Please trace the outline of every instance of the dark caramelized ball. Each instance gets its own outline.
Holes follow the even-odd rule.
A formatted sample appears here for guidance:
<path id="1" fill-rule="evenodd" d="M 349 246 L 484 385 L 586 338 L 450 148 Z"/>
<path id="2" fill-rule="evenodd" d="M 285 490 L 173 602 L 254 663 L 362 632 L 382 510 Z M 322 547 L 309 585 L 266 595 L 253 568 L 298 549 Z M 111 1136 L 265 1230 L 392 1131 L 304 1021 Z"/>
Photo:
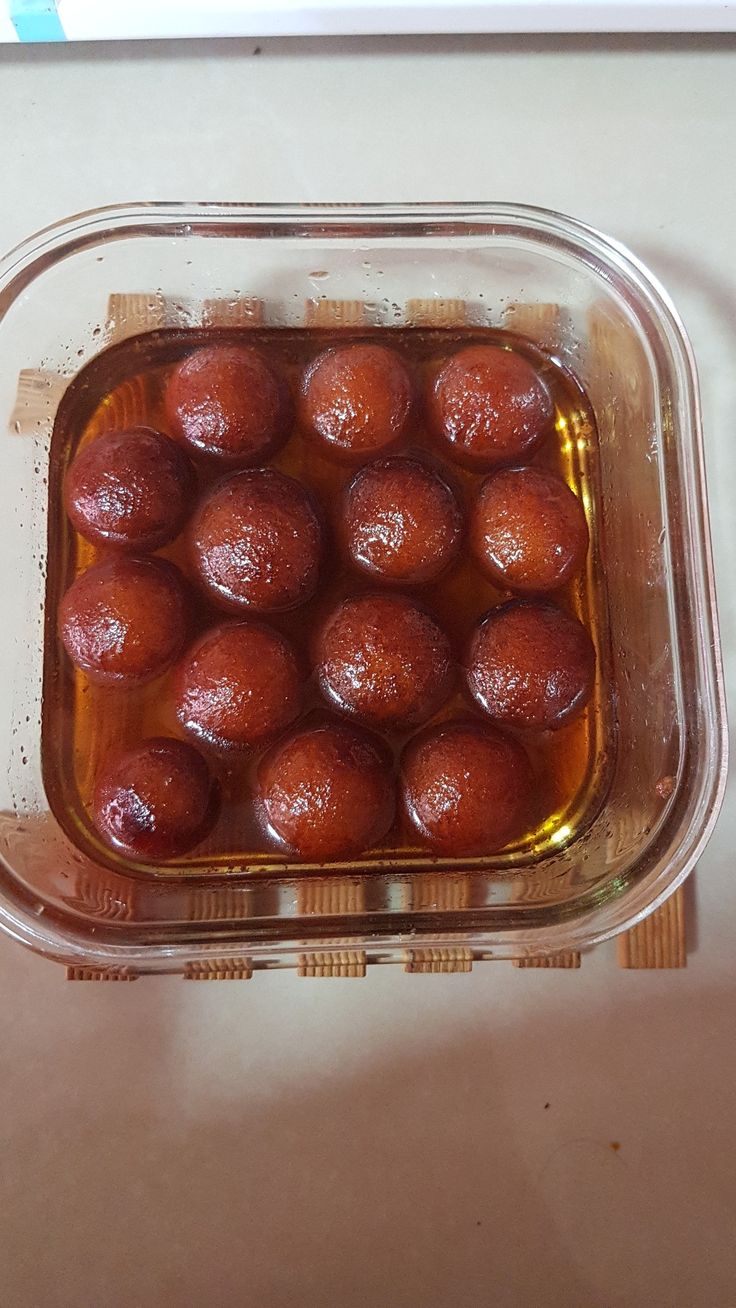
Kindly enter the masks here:
<path id="1" fill-rule="evenodd" d="M 291 402 L 287 386 L 258 351 L 250 347 L 224 344 L 199 349 L 176 366 L 169 379 L 165 397 L 166 413 L 174 431 L 199 453 L 218 457 L 233 464 L 248 465 L 263 462 L 288 438 L 292 417 Z"/>
<path id="2" fill-rule="evenodd" d="M 302 677 L 296 656 L 289 642 L 279 633 L 261 622 L 244 622 L 223 625 L 207 632 L 188 652 L 177 670 L 174 690 L 177 715 L 186 729 L 211 744 L 223 747 L 249 747 L 284 730 L 300 712 L 302 693 Z"/>
<path id="3" fill-rule="evenodd" d="M 412 406 L 413 390 L 410 376 L 404 363 L 394 351 L 378 344 L 355 344 L 328 350 L 317 358 L 305 374 L 300 414 L 306 427 L 338 456 L 346 459 L 357 460 L 385 450 L 399 440 L 405 430 Z"/>
<path id="4" fill-rule="evenodd" d="M 468 680 L 471 691 L 482 708 L 494 719 L 514 726 L 534 728 L 555 728 L 585 706 L 591 696 L 595 671 L 595 652 L 590 636 L 581 623 L 549 602 L 515 601 L 491 612 L 481 624 L 472 640 L 468 660 Z"/>
<path id="5" fill-rule="evenodd" d="M 533 773 L 524 749 L 515 740 L 478 723 L 455 721 L 428 729 L 412 740 L 404 751 L 401 768 L 401 788 L 405 811 L 424 842 L 439 853 L 455 856 L 486 855 L 497 851 L 522 834 L 530 819 L 533 789 Z"/>
<path id="6" fill-rule="evenodd" d="M 485 470 L 524 458 L 532 452 L 554 426 L 554 405 L 549 391 L 530 363 L 516 352 L 498 346 L 474 345 L 461 350 L 445 363 L 431 385 L 427 401 L 428 418 L 436 434 L 449 444 L 458 461 L 473 469 Z"/>
<path id="7" fill-rule="evenodd" d="M 194 490 L 193 470 L 183 449 L 168 437 L 152 429 L 141 427 L 128 430 L 105 432 L 78 453 L 67 473 L 64 488 L 65 507 L 72 524 L 81 535 L 93 543 L 143 551 L 157 549 L 178 535 L 186 517 Z"/>
<path id="8" fill-rule="evenodd" d="M 179 655 L 185 639 L 187 610 L 185 586 L 181 575 L 173 565 L 161 559 L 126 559 L 109 560 L 89 569 L 76 579 L 62 598 L 59 609 L 60 634 L 71 661 L 93 681 L 103 683 L 142 683 L 153 679 L 165 671 Z"/>
<path id="9" fill-rule="evenodd" d="M 236 474 L 219 483 L 202 502 L 190 525 L 190 545 L 194 564 L 207 589 L 226 607 L 268 611 L 292 608 L 310 597 L 317 585 L 321 543 L 320 525 L 308 494 L 296 481 L 271 469 Z"/>
<path id="10" fill-rule="evenodd" d="M 202 756 L 188 744 L 169 738 L 151 738 L 109 761 L 97 779 L 93 795 L 92 816 L 99 833 L 113 848 L 142 859 L 168 859 L 186 852 L 201 842 L 213 827 L 219 808 L 219 791 Z"/>
<path id="11" fill-rule="evenodd" d="M 584 511 L 580 501 L 559 476 L 544 470 L 528 467 L 500 471 L 485 481 L 480 490 L 471 516 L 470 537 L 471 547 L 481 568 L 500 586 L 520 592 L 543 592 L 556 589 L 581 570 L 588 547 L 588 531 Z"/>
<path id="12" fill-rule="evenodd" d="M 345 725 L 323 725 L 298 732 L 272 750 L 261 762 L 258 772 L 259 798 L 269 830 L 286 848 L 302 857 L 321 862 L 358 855 L 384 837 L 393 820 L 394 797 L 389 758 L 380 743 L 361 731 Z"/>
<path id="13" fill-rule="evenodd" d="M 420 606 L 402 595 L 372 594 L 345 600 L 328 620 L 320 635 L 318 676 L 324 693 L 336 706 L 376 726 L 387 727 L 418 724 L 428 719 L 447 699 L 453 687 L 454 671 L 449 642 L 432 617 Z"/>
<path id="14" fill-rule="evenodd" d="M 352 562 L 363 570 L 391 582 L 414 584 L 424 583 L 437 577 L 455 557 L 459 546 L 461 522 L 458 506 L 452 491 L 440 477 L 417 460 L 409 458 L 394 458 L 372 463 L 357 474 L 347 491 L 345 514 L 346 546 Z"/>

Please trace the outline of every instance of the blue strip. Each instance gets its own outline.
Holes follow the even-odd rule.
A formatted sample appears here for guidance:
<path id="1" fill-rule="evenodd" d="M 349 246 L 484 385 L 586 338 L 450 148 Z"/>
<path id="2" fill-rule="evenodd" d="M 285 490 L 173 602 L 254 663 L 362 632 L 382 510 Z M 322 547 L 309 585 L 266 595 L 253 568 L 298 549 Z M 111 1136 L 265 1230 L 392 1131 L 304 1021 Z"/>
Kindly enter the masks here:
<path id="1" fill-rule="evenodd" d="M 55 0 L 10 0 L 10 16 L 20 41 L 25 42 L 61 42 L 67 39 L 58 15 Z"/>

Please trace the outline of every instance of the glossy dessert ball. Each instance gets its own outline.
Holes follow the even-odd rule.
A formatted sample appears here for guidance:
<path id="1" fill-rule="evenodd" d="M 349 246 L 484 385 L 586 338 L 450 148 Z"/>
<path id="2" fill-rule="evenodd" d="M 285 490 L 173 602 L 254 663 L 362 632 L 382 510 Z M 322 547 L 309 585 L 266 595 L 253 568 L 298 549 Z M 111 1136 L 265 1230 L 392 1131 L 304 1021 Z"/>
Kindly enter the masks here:
<path id="1" fill-rule="evenodd" d="M 61 600 L 59 611 L 60 635 L 72 663 L 86 673 L 90 680 L 101 683 L 144 683 L 162 674 L 177 659 L 185 640 L 187 616 L 186 585 L 177 569 L 165 560 L 124 558 L 107 561 L 91 568 L 76 578 Z"/>
<path id="2" fill-rule="evenodd" d="M 457 461 L 474 470 L 486 470 L 526 458 L 554 428 L 554 404 L 548 388 L 529 362 L 515 351 L 493 345 L 474 345 L 462 349 L 447 360 L 432 382 L 427 398 L 427 417 L 434 432 Z"/>
<path id="3" fill-rule="evenodd" d="M 411 412 L 413 397 L 412 381 L 404 362 L 393 350 L 381 345 L 358 343 L 327 350 L 319 356 L 305 373 L 300 410 L 302 421 L 308 430 L 337 456 L 346 460 L 358 460 L 379 453 L 396 443 L 404 433 Z"/>
<path id="4" fill-rule="evenodd" d="M 454 856 L 486 855 L 497 851 L 522 834 L 530 820 L 534 785 L 532 770 L 524 749 L 514 740 L 479 723 L 455 721 L 427 729 L 409 743 L 402 757 L 400 782 L 405 812 L 424 843 L 438 853 Z"/>
<path id="5" fill-rule="evenodd" d="M 426 720 L 446 701 L 453 687 L 454 671 L 450 645 L 444 633 L 424 609 L 403 595 L 371 594 L 345 600 L 325 623 L 318 642 L 318 675 L 323 692 L 334 705 L 374 726 L 386 728 L 418 724 Z"/>
<path id="6" fill-rule="evenodd" d="M 489 716 L 500 722 L 519 727 L 552 728 L 560 725 L 586 705 L 592 693 L 595 671 L 595 651 L 589 634 L 579 621 L 548 602 L 514 601 L 492 611 L 479 626 L 471 642 L 467 670 L 469 687 L 476 700 Z"/>
<path id="7" fill-rule="evenodd" d="M 104 433 L 77 454 L 66 475 L 64 489 L 65 508 L 72 524 L 81 535 L 95 544 L 142 551 L 154 550 L 174 539 L 183 526 L 194 493 L 194 474 L 185 451 L 170 438 L 150 428 L 141 427 Z"/>
<path id="8" fill-rule="evenodd" d="M 115 849 L 141 859 L 169 859 L 188 851 L 201 842 L 213 826 L 219 810 L 219 790 L 202 756 L 190 745 L 174 739 L 153 738 L 144 741 L 107 762 L 95 784 L 92 806 L 93 821 L 103 839 Z"/>
<path id="9" fill-rule="evenodd" d="M 264 624 L 251 621 L 221 625 L 202 636 L 188 652 L 176 670 L 174 696 L 178 718 L 184 727 L 207 743 L 221 747 L 250 747 L 284 730 L 297 716 L 301 707 L 303 680 L 295 651 L 282 635 Z"/>
<path id="10" fill-rule="evenodd" d="M 407 584 L 426 583 L 441 574 L 458 553 L 462 520 L 455 497 L 443 479 L 416 459 L 394 458 L 373 462 L 358 473 L 347 490 L 344 517 L 345 544 L 350 558 L 356 567 L 386 581 Z"/>
<path id="11" fill-rule="evenodd" d="M 301 857 L 320 862 L 351 857 L 369 848 L 385 836 L 393 820 L 394 796 L 389 756 L 378 741 L 351 726 L 331 724 L 300 730 L 275 747 L 262 761 L 258 770 L 258 798 L 269 830 L 285 848 Z"/>
<path id="12" fill-rule="evenodd" d="M 257 350 L 249 346 L 220 344 L 199 349 L 178 364 L 170 376 L 165 395 L 166 414 L 174 432 L 198 452 L 236 465 L 251 465 L 265 461 L 283 444 L 289 435 L 292 419 L 291 399 L 285 382 Z"/>
<path id="13" fill-rule="evenodd" d="M 499 471 L 483 483 L 473 507 L 470 526 L 471 548 L 481 569 L 498 585 L 519 592 L 544 592 L 556 589 L 578 573 L 583 566 L 588 546 L 588 529 L 582 504 L 560 477 L 546 470 L 525 467 Z"/>
<path id="14" fill-rule="evenodd" d="M 200 505 L 190 525 L 189 540 L 194 566 L 213 598 L 229 609 L 249 608 L 258 611 L 284 610 L 298 605 L 310 597 L 317 585 L 321 546 L 320 525 L 310 497 L 296 481 L 274 470 L 265 469 L 235 474 L 216 485 Z"/>

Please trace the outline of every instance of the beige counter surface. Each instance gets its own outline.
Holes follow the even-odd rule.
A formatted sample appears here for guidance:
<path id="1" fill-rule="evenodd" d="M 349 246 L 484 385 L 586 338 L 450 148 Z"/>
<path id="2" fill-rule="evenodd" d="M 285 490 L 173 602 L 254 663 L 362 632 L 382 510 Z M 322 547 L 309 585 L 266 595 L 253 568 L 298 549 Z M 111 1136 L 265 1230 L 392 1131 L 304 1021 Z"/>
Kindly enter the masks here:
<path id="1" fill-rule="evenodd" d="M 613 945 L 597 949 L 577 972 L 521 970 L 502 964 L 477 965 L 471 975 L 424 977 L 378 968 L 364 980 L 301 981 L 293 974 L 261 974 L 248 984 L 193 985 L 166 978 L 125 985 L 68 985 L 61 970 L 0 939 L 1 1302 L 7 1308 L 453 1308 L 492 1304 L 505 1308 L 729 1308 L 736 1300 L 736 949 L 736 802 L 733 791 L 696 879 L 696 946 L 685 971 L 646 974 L 618 970 Z M 338 42 L 225 42 L 0 50 L 1 248 L 69 212 L 127 199 L 354 200 L 506 199 L 566 210 L 628 243 L 671 291 L 694 341 L 702 384 L 715 549 L 729 689 L 736 689 L 736 419 L 736 37 L 687 39 L 523 38 Z"/>

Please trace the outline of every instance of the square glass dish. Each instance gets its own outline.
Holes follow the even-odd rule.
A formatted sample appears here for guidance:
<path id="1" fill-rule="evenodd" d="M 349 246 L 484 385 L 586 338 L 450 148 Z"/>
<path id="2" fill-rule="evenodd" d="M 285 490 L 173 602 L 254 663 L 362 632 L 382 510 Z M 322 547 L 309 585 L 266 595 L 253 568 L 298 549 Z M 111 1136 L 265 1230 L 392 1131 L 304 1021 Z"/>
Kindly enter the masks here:
<path id="1" fill-rule="evenodd" d="M 69 965 L 128 975 L 160 971 L 247 977 L 255 967 L 299 965 L 302 972 L 360 972 L 368 962 L 408 961 L 432 954 L 461 966 L 475 958 L 511 958 L 581 949 L 632 925 L 673 891 L 692 868 L 716 820 L 726 775 L 725 715 L 710 554 L 697 385 L 690 346 L 670 302 L 645 269 L 623 248 L 578 222 L 546 211 L 506 205 L 276 207 L 239 205 L 143 204 L 86 213 L 33 236 L 0 263 L 2 463 L 6 498 L 2 718 L 8 761 L 0 819 L 0 925 L 22 942 Z M 176 354 L 212 327 L 288 340 L 312 330 L 316 336 L 411 329 L 434 340 L 503 329 L 517 333 L 577 378 L 591 406 L 558 427 L 558 460 L 584 503 L 593 542 L 585 578 L 569 601 L 591 630 L 599 658 L 596 694 L 566 755 L 573 777 L 564 802 L 534 838 L 488 859 L 439 859 L 386 847 L 349 863 L 315 866 L 255 855 L 246 845 L 199 854 L 158 868 L 130 865 L 104 851 L 69 813 L 97 759 L 95 740 L 71 733 L 62 695 L 55 608 L 70 563 L 58 488 L 75 430 L 98 394 L 100 372 L 117 366 L 116 423 L 142 422 L 130 361 L 143 337 Z"/>

